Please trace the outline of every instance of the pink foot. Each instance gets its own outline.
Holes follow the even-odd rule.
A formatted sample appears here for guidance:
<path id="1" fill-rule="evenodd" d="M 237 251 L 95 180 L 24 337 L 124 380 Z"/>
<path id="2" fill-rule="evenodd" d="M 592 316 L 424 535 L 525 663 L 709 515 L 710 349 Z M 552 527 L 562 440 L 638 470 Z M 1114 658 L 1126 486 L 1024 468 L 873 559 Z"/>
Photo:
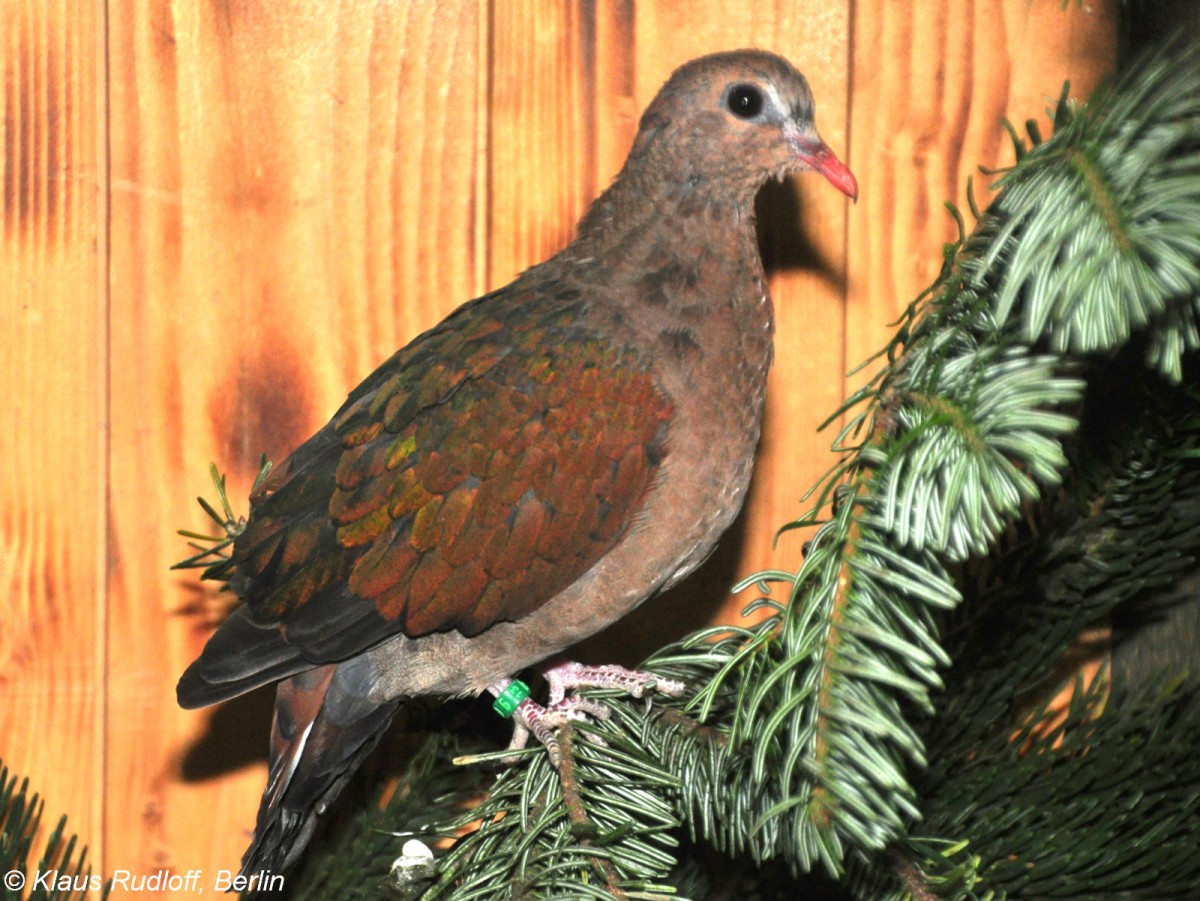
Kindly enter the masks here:
<path id="1" fill-rule="evenodd" d="M 514 732 L 508 750 L 518 750 L 524 748 L 531 733 L 547 750 L 556 768 L 562 759 L 555 730 L 571 720 L 584 720 L 589 716 L 605 720 L 611 715 L 608 707 L 601 702 L 573 695 L 567 696 L 568 691 L 581 688 L 604 688 L 619 689 L 636 698 L 641 698 L 651 689 L 672 697 L 681 696 L 685 689 L 684 683 L 645 672 L 632 671 L 616 665 L 587 666 L 573 661 L 566 660 L 542 667 L 541 671 L 549 686 L 549 703 L 544 708 L 525 695 L 510 713 L 514 723 Z M 513 697 L 513 684 L 523 689 L 523 684 L 504 679 L 489 688 L 489 692 L 498 698 L 502 696 Z"/>

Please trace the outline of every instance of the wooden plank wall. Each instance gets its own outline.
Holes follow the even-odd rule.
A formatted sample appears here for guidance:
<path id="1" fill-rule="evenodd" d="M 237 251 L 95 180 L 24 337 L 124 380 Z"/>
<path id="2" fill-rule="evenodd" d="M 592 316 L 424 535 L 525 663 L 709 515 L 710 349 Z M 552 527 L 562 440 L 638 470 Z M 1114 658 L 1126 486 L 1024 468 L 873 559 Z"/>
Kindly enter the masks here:
<path id="1" fill-rule="evenodd" d="M 367 0 L 281 4 L 208 0 L 10 0 L 0 5 L 0 67 L 3 73 L 3 233 L 0 248 L 0 575 L 0 757 L 43 792 L 49 811 L 68 813 L 104 872 L 232 867 L 245 846 L 263 779 L 269 697 L 255 696 L 215 712 L 182 712 L 174 705 L 173 682 L 204 642 L 221 601 L 168 567 L 183 551 L 172 530 L 204 525 L 192 497 L 207 490 L 206 465 L 214 459 L 229 471 L 233 497 L 244 497 L 260 450 L 277 458 L 325 421 L 349 388 L 392 350 L 457 306 L 563 246 L 588 202 L 618 170 L 641 109 L 675 66 L 700 53 L 752 44 L 785 53 L 810 75 L 822 134 L 859 175 L 861 202 L 852 207 L 816 177 L 765 192 L 760 210 L 780 329 L 763 452 L 746 515 L 704 574 L 585 653 L 628 660 L 689 628 L 734 615 L 741 602 L 725 594 L 731 580 L 763 567 L 795 568 L 802 538 L 788 534 L 772 549 L 774 529 L 799 513 L 799 496 L 829 464 L 829 435 L 813 431 L 846 393 L 842 372 L 878 347 L 895 315 L 933 276 L 953 226 L 940 207 L 946 197 L 962 203 L 966 175 L 1011 159 L 997 121 L 1039 114 L 1067 77 L 1084 95 L 1115 61 L 1115 0 L 1064 4 L 1059 0 L 852 0 L 667 1 Z"/>
<path id="2" fill-rule="evenodd" d="M 0 79 L 3 108 L 0 267 L 0 760 L 29 777 L 54 811 L 65 812 L 98 844 L 107 797 L 105 758 L 109 735 L 106 661 L 108 484 L 108 340 L 104 91 L 103 10 L 98 4 L 0 3 Z"/>

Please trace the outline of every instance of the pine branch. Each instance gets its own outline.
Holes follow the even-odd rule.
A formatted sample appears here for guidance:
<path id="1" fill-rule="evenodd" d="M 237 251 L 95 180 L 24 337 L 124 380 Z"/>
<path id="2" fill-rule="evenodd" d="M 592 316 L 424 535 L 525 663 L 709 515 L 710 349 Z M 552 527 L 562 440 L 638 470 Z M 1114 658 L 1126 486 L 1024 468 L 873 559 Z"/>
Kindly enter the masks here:
<path id="1" fill-rule="evenodd" d="M 1200 386 L 1172 387 L 1151 373 L 1118 362 L 1094 375 L 1079 434 L 1072 443 L 1070 490 L 1051 500 L 998 553 L 989 566 L 966 580 L 969 599 L 964 615 L 950 622 L 947 643 L 953 657 L 963 662 L 947 676 L 948 688 L 929 727 L 931 752 L 940 759 L 956 760 L 1007 723 L 1024 696 L 1053 677 L 1054 666 L 1074 641 L 1091 626 L 1105 623 L 1119 605 L 1151 599 L 1193 565 L 1200 542 L 1200 463 L 1194 451 L 1200 441 Z"/>
<path id="2" fill-rule="evenodd" d="M 1122 897 L 1154 899 L 1193 898 L 1200 879 L 1200 862 L 1195 853 L 1195 829 L 1200 820 L 1200 762 L 1194 750 L 1200 739 L 1200 717 L 1195 716 L 1196 693 L 1178 691 L 1178 681 L 1167 681 L 1149 697 L 1129 690 L 1109 697 L 1102 679 L 1087 687 L 1077 686 L 1066 721 L 1050 732 L 1039 731 L 1040 715 L 1036 710 L 1016 735 L 997 734 L 973 747 L 971 755 L 946 768 L 926 805 L 926 831 L 969 836 L 979 887 L 1015 897 L 1081 899 Z"/>
<path id="3" fill-rule="evenodd" d="M 195 553 L 172 565 L 171 569 L 202 569 L 200 580 L 211 580 L 224 583 L 221 590 L 228 590 L 228 581 L 233 571 L 233 564 L 229 552 L 246 525 L 246 517 L 235 514 L 227 496 L 225 473 L 221 473 L 215 463 L 210 463 L 210 476 L 220 507 L 220 511 L 203 497 L 198 497 L 197 502 L 205 513 L 218 527 L 220 534 L 214 536 L 182 529 L 176 533 L 189 540 L 188 545 Z M 260 455 L 260 466 L 250 493 L 256 492 L 274 465 L 265 455 Z"/>
<path id="4" fill-rule="evenodd" d="M 555 897 L 653 899 L 674 896 L 664 879 L 675 863 L 673 830 L 679 820 L 663 796 L 673 791 L 679 781 L 664 768 L 647 761 L 640 739 L 647 737 L 641 713 L 627 704 L 613 703 L 611 720 L 559 730 L 563 763 L 556 771 L 540 748 L 527 755 L 527 765 L 502 772 L 485 802 L 448 825 L 455 830 L 479 825 L 441 861 L 441 882 L 421 898 L 495 898 L 500 886 L 508 898 Z"/>
<path id="5" fill-rule="evenodd" d="M 1200 383 L 1179 389 L 1119 359 L 1090 378 L 1089 404 L 1070 452 L 1072 477 L 1064 492 L 1043 505 L 1032 520 L 965 583 L 968 602 L 949 625 L 947 644 L 958 664 L 947 674 L 948 689 L 922 728 L 932 763 L 916 782 L 923 812 L 922 835 L 961 836 L 958 866 L 970 872 L 947 897 L 979 897 L 970 887 L 1021 897 L 1111 897 L 1117 886 L 1130 897 L 1190 897 L 1200 871 L 1188 839 L 1197 824 L 1200 774 L 1189 761 L 1173 760 L 1200 732 L 1198 693 L 1175 690 L 1180 673 L 1163 673 L 1161 698 L 1118 683 L 1109 696 L 1109 679 L 1076 686 L 1066 721 L 1048 728 L 1044 707 L 1030 709 L 1028 698 L 1057 696 L 1056 664 L 1087 627 L 1104 623 L 1118 606 L 1153 608 L 1160 593 L 1194 565 L 1200 545 Z M 930 872 L 956 869 L 906 837 L 904 859 Z M 882 898 L 877 871 L 865 898 Z M 1054 816 L 1054 828 L 1046 829 L 1043 813 Z M 1108 784 L 1121 772 L 1121 792 Z M 1145 843 L 1147 832 L 1164 840 Z"/>
<path id="6" fill-rule="evenodd" d="M 28 779 L 19 780 L 0 761 L 0 871 L 4 872 L 3 897 L 12 901 L 69 901 L 86 898 L 97 891 L 102 899 L 109 895 L 99 875 L 93 875 L 87 863 L 87 848 L 78 846 L 78 837 L 66 833 L 67 817 L 61 817 L 35 857 L 34 843 L 41 828 L 44 805 L 36 793 L 30 796 Z"/>
<path id="7" fill-rule="evenodd" d="M 925 764 L 924 746 L 913 725 L 912 712 L 931 710 L 928 691 L 941 683 L 936 668 L 946 662 L 933 617 L 955 608 L 958 593 L 942 565 L 990 548 L 1008 522 L 1060 482 L 1066 463 L 1061 440 L 1075 428 L 1084 385 L 1076 362 L 1063 351 L 1119 350 L 1136 324 L 1161 328 L 1189 321 L 1200 279 L 1200 216 L 1169 217 L 1176 234 L 1164 245 L 1152 217 L 1165 214 L 1147 199 L 1163 187 L 1172 204 L 1200 187 L 1200 177 L 1176 179 L 1200 164 L 1192 137 L 1200 110 L 1200 90 L 1175 93 L 1199 77 L 1196 50 L 1179 60 L 1155 59 L 1117 91 L 1078 111 L 1060 102 L 1055 137 L 1027 152 L 1005 178 L 1000 197 L 948 260 L 938 284 L 908 312 L 897 340 L 886 350 L 891 365 L 850 404 L 865 404 L 840 438 L 866 433 L 817 492 L 820 501 L 842 493 L 844 502 L 822 526 L 800 573 L 779 640 L 786 649 L 779 669 L 765 679 L 775 694 L 765 705 L 763 686 L 739 698 L 739 707 L 773 714 L 749 717 L 742 739 L 756 736 L 757 774 L 785 784 L 772 815 L 791 818 L 795 843 L 778 849 L 805 870 L 818 858 L 836 875 L 848 848 L 882 850 L 918 813 L 906 769 Z M 1093 228 L 1125 223 L 1124 237 L 1142 254 L 1132 264 L 1110 234 L 1122 284 L 1138 283 L 1139 272 L 1167 273 L 1175 293 L 1159 291 L 1156 320 L 1138 319 L 1127 300 L 1146 286 L 1115 292 L 1089 288 L 1096 261 L 1079 247 L 1080 219 Z M 1115 159 L 1103 141 L 1123 147 L 1122 166 L 1150 174 L 1131 187 L 1113 176 L 1116 189 L 1097 196 L 1094 172 L 1081 199 L 1029 187 L 1081 170 L 1075 154 L 1086 151 L 1103 163 Z M 763 736 L 788 735 L 788 753 L 778 757 Z M 1152 362 L 1178 378 L 1181 363 L 1151 355 Z M 821 504 L 799 524 L 817 524 Z M 1033 345 L 1044 337 L 1048 351 Z M 1151 331 L 1152 347 L 1163 341 Z"/>
<path id="8" fill-rule="evenodd" d="M 1120 346 L 1137 329 L 1148 329 L 1147 361 L 1171 379 L 1179 379 L 1181 354 L 1200 348 L 1200 236 L 1195 225 L 1200 219 L 1200 76 L 1195 47 L 1180 53 L 1163 51 L 1113 87 L 1098 94 L 1079 115 L 1060 106 L 1062 124 L 1052 140 L 1034 148 L 1000 182 L 1003 192 L 994 210 L 1004 220 L 972 280 L 977 288 L 993 278 L 997 281 L 996 317 L 1002 324 L 1015 315 L 1024 340 L 1031 343 L 1046 338 L 1054 350 L 1086 353 Z"/>

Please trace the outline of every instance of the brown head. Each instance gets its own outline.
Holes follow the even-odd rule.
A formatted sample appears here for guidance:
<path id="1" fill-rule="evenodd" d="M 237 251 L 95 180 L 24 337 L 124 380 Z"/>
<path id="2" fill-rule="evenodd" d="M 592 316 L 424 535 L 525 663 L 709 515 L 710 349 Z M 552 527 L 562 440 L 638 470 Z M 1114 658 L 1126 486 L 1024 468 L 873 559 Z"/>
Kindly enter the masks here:
<path id="1" fill-rule="evenodd" d="M 675 71 L 644 113 L 626 169 L 645 169 L 678 189 L 713 192 L 706 200 L 711 203 L 747 205 L 765 180 L 797 171 L 816 170 L 850 198 L 857 198 L 856 178 L 819 137 L 814 124 L 814 102 L 805 77 L 783 57 L 759 50 L 741 50 L 710 55 L 690 61 Z"/>

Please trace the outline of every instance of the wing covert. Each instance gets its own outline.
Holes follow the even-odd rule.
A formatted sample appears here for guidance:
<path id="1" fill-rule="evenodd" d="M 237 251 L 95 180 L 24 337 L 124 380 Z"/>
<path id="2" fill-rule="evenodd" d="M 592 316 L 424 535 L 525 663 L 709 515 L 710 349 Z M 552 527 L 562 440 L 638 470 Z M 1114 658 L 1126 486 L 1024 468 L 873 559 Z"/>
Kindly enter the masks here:
<path id="1" fill-rule="evenodd" d="M 663 457 L 671 407 L 658 388 L 648 364 L 634 350 L 619 348 L 576 325 L 570 307 L 540 318 L 517 307 L 503 330 L 490 319 L 472 329 L 452 328 L 459 313 L 394 356 L 357 390 L 330 424 L 297 451 L 267 481 L 253 501 L 252 516 L 234 551 L 240 562 L 234 587 L 251 607 L 255 620 L 279 622 L 284 638 L 313 663 L 339 659 L 401 631 L 416 636 L 454 628 L 472 636 L 496 622 L 524 617 L 576 580 L 618 541 L 638 513 Z"/>

